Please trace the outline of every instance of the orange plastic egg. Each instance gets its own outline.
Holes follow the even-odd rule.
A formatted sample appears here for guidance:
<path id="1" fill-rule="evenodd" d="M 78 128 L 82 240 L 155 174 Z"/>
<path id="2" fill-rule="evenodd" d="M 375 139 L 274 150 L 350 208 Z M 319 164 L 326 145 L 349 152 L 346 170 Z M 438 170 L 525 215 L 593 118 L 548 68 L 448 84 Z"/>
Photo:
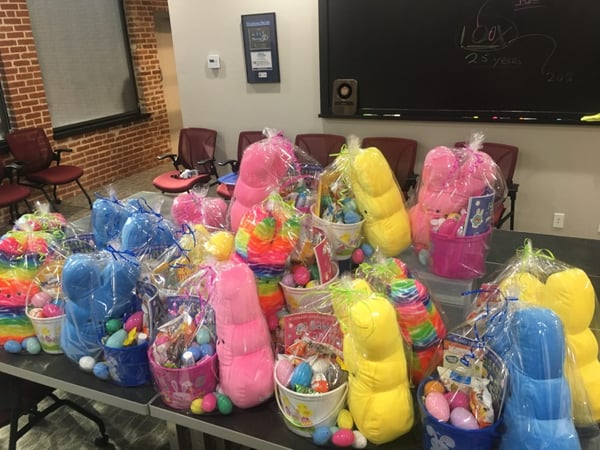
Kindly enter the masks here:
<path id="1" fill-rule="evenodd" d="M 432 392 L 436 392 L 444 394 L 446 391 L 445 387 L 443 385 L 440 381 L 436 380 L 431 380 L 426 383 L 424 387 L 424 394 L 426 395 Z"/>

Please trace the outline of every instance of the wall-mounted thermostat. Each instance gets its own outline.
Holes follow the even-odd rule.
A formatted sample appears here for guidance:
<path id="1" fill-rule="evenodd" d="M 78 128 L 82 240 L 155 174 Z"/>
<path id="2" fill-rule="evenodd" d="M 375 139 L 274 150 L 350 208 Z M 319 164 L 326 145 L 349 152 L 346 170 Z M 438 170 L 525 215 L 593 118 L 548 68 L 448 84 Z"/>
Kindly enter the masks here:
<path id="1" fill-rule="evenodd" d="M 215 69 L 220 69 L 220 59 L 219 55 L 215 54 L 212 54 L 207 56 L 207 62 L 208 68 Z"/>

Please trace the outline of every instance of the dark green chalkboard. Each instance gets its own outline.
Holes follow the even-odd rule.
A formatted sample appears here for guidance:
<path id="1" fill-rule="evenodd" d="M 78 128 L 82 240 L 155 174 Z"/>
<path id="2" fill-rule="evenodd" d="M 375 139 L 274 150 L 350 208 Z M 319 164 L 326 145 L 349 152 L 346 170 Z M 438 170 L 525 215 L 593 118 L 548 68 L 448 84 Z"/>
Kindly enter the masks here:
<path id="1" fill-rule="evenodd" d="M 600 0 L 319 0 L 319 27 L 321 94 L 321 117 L 332 116 L 332 87 L 335 79 L 356 79 L 358 83 L 358 111 L 355 117 L 373 117 L 432 120 L 467 120 L 557 123 L 579 123 L 582 116 L 600 113 Z"/>

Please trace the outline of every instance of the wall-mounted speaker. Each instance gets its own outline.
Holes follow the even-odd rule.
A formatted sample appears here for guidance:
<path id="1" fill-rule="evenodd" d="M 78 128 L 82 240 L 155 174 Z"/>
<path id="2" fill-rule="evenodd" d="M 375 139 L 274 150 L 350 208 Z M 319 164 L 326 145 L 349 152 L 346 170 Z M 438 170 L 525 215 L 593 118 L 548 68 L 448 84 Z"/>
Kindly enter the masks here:
<path id="1" fill-rule="evenodd" d="M 352 115 L 356 114 L 358 101 L 358 81 L 355 79 L 335 79 L 333 82 L 332 111 L 333 114 L 344 115 Z"/>

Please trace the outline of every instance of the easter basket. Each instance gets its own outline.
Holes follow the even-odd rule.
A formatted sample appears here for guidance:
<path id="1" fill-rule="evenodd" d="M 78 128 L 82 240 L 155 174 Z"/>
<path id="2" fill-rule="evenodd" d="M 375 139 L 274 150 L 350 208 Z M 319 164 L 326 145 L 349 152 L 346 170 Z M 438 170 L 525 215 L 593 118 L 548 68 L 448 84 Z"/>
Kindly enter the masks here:
<path id="1" fill-rule="evenodd" d="M 482 427 L 477 423 L 478 419 L 467 410 L 471 395 L 466 396 L 466 404 L 459 403 L 456 391 L 448 391 L 454 394 L 445 394 L 456 400 L 460 406 L 453 409 L 457 413 L 449 413 L 452 423 L 444 421 L 434 415 L 435 399 L 439 399 L 438 392 L 429 386 L 438 385 L 446 385 L 447 380 L 440 384 L 440 373 L 432 373 L 421 381 L 417 390 L 417 400 L 422 422 L 423 449 L 428 450 L 435 450 L 440 448 L 467 448 L 475 450 L 490 450 L 495 448 L 499 442 L 502 406 L 506 390 L 507 369 L 501 358 L 491 350 L 487 350 L 482 360 L 482 370 L 490 381 L 487 387 L 491 395 L 494 421 Z M 444 374 L 452 373 L 449 379 L 455 378 L 462 387 L 461 382 L 473 377 L 457 378 L 456 373 L 445 371 Z M 452 341 L 453 336 L 449 336 L 447 340 Z M 446 398 L 445 404 L 448 408 L 448 402 Z M 429 397 L 434 390 L 434 396 Z"/>

